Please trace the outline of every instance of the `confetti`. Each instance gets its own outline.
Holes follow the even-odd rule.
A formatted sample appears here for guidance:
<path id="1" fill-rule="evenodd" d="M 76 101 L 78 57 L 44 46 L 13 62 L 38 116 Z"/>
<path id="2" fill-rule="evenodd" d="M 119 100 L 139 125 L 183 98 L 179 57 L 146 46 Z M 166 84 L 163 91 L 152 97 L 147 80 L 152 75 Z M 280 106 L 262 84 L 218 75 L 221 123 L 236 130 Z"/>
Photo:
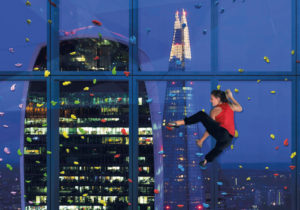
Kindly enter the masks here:
<path id="1" fill-rule="evenodd" d="M 237 70 L 241 73 L 244 72 L 244 69 L 239 69 Z"/>
<path id="2" fill-rule="evenodd" d="M 293 170 L 297 167 L 295 165 L 291 165 L 289 166 L 291 170 Z"/>
<path id="3" fill-rule="evenodd" d="M 178 203 L 177 207 L 181 208 L 185 206 L 183 204 L 179 204 Z"/>
<path id="4" fill-rule="evenodd" d="M 99 60 L 99 56 L 95 56 L 93 59 L 94 61 Z"/>
<path id="5" fill-rule="evenodd" d="M 195 3 L 195 8 L 198 9 L 199 9 L 203 6 L 199 3 L 197 3 L 196 5 Z"/>
<path id="6" fill-rule="evenodd" d="M 38 164 L 40 164 L 40 161 L 36 160 L 38 161 L 34 161 Z"/>
<path id="7" fill-rule="evenodd" d="M 162 150 L 157 153 L 161 155 L 165 152 L 163 150 Z"/>
<path id="8" fill-rule="evenodd" d="M 203 31 L 204 36 L 206 33 L 207 35 L 207 30 L 205 28 Z"/>
<path id="9" fill-rule="evenodd" d="M 217 182 L 217 185 L 222 186 L 223 184 L 223 182 Z"/>
<path id="10" fill-rule="evenodd" d="M 260 83 L 261 81 L 262 80 L 257 80 L 257 83 Z"/>
<path id="11" fill-rule="evenodd" d="M 77 119 L 76 115 L 72 114 L 71 113 L 71 118 L 76 120 Z"/>
<path id="12" fill-rule="evenodd" d="M 75 104 L 77 105 L 81 103 L 80 102 L 79 100 L 75 100 L 74 103 Z"/>
<path id="13" fill-rule="evenodd" d="M 205 208 L 209 208 L 209 204 L 205 203 L 202 203 L 203 207 Z"/>
<path id="14" fill-rule="evenodd" d="M 39 67 L 34 67 L 33 70 L 37 71 L 38 69 L 39 71 Z"/>
<path id="15" fill-rule="evenodd" d="M 63 137 L 68 139 L 69 137 L 66 131 L 63 132 Z"/>
<path id="16" fill-rule="evenodd" d="M 84 196 L 85 197 L 89 194 L 86 193 L 82 195 Z"/>
<path id="17" fill-rule="evenodd" d="M 270 138 L 275 139 L 275 135 L 274 134 L 270 134 Z"/>
<path id="18" fill-rule="evenodd" d="M 119 103 L 122 99 L 120 96 L 118 99 L 118 101 Z"/>
<path id="19" fill-rule="evenodd" d="M 74 164 L 77 165 L 80 163 L 76 161 L 75 162 L 74 160 Z"/>
<path id="20" fill-rule="evenodd" d="M 252 179 L 249 177 L 247 177 L 246 180 L 249 181 Z"/>
<path id="21" fill-rule="evenodd" d="M 274 91 L 270 91 L 271 94 L 275 94 L 277 92 L 273 90 Z"/>
<path id="22" fill-rule="evenodd" d="M 51 151 L 47 151 L 47 154 L 51 155 L 53 153 Z"/>
<path id="23" fill-rule="evenodd" d="M 235 88 L 234 90 L 235 92 L 239 92 L 239 90 Z"/>
<path id="24" fill-rule="evenodd" d="M 296 155 L 296 152 L 293 152 L 290 157 L 291 157 L 292 160 Z"/>
<path id="25" fill-rule="evenodd" d="M 151 103 L 152 102 L 152 98 L 150 98 L 146 100 L 147 103 Z"/>
<path id="26" fill-rule="evenodd" d="M 52 20 L 48 19 L 48 23 L 51 24 L 52 24 Z"/>
<path id="27" fill-rule="evenodd" d="M 235 149 L 234 148 L 234 145 L 232 143 L 231 145 L 231 150 Z"/>
<path id="28" fill-rule="evenodd" d="M 86 135 L 86 131 L 82 128 L 78 128 L 79 132 L 84 135 L 85 133 Z"/>
<path id="29" fill-rule="evenodd" d="M 248 100 L 251 100 L 250 96 L 249 98 L 248 96 Z"/>
<path id="30" fill-rule="evenodd" d="M 44 73 L 44 77 L 48 77 L 50 75 L 50 71 L 46 70 Z"/>
<path id="31" fill-rule="evenodd" d="M 223 7 L 220 11 L 221 14 L 223 14 L 225 10 Z"/>
<path id="32" fill-rule="evenodd" d="M 10 154 L 10 151 L 8 147 L 6 147 L 5 146 L 4 151 L 6 154 Z"/>
<path id="33" fill-rule="evenodd" d="M 23 108 L 23 104 L 19 104 L 19 108 L 22 109 Z"/>
<path id="34" fill-rule="evenodd" d="M 19 156 L 22 156 L 22 153 L 20 149 L 19 148 L 17 152 Z"/>
<path id="35" fill-rule="evenodd" d="M 25 41 L 28 42 L 31 40 L 29 38 L 25 38 Z"/>
<path id="36" fill-rule="evenodd" d="M 13 195 L 16 195 L 17 192 L 13 191 L 9 192 Z"/>
<path id="37" fill-rule="evenodd" d="M 167 129 L 167 130 L 172 131 L 174 128 L 173 127 L 165 126 Z"/>
<path id="38" fill-rule="evenodd" d="M 13 169 L 13 168 L 10 164 L 6 164 L 6 166 L 11 172 Z"/>
<path id="39" fill-rule="evenodd" d="M 157 194 L 159 193 L 159 190 L 158 189 L 154 189 L 154 193 Z"/>
<path id="40" fill-rule="evenodd" d="M 89 91 L 89 87 L 84 87 L 83 91 L 84 90 L 85 91 Z"/>
<path id="41" fill-rule="evenodd" d="M 270 61 L 268 57 L 266 56 L 264 56 L 264 60 L 268 63 L 270 63 Z"/>
<path id="42" fill-rule="evenodd" d="M 11 91 L 15 91 L 16 85 L 17 84 L 13 84 L 10 88 Z"/>
<path id="43" fill-rule="evenodd" d="M 16 63 L 15 66 L 18 67 L 22 67 L 23 64 L 21 63 Z"/>
<path id="44" fill-rule="evenodd" d="M 9 52 L 13 53 L 14 52 L 15 52 L 13 48 L 9 48 Z"/>
<path id="45" fill-rule="evenodd" d="M 3 127 L 8 128 L 8 125 L 3 125 Z"/>
<path id="46" fill-rule="evenodd" d="M 295 50 L 292 50 L 291 53 L 291 55 L 294 55 L 295 54 Z"/>
<path id="47" fill-rule="evenodd" d="M 128 77 L 130 73 L 129 71 L 124 71 L 125 76 Z"/>
<path id="48" fill-rule="evenodd" d="M 276 177 L 280 174 L 277 173 L 272 174 Z"/>
<path id="49" fill-rule="evenodd" d="M 275 149 L 278 150 L 279 148 L 279 146 L 276 146 Z"/>
<path id="50" fill-rule="evenodd" d="M 1 117 L 4 116 L 5 113 L 4 112 L 0 112 L 0 115 Z"/>
<path id="51" fill-rule="evenodd" d="M 217 85 L 217 89 L 220 90 L 221 86 L 222 85 Z"/>
<path id="52" fill-rule="evenodd" d="M 101 119 L 101 122 L 104 123 L 107 121 L 105 119 Z"/>
<path id="53" fill-rule="evenodd" d="M 116 73 L 116 66 L 114 66 L 112 70 L 112 74 L 115 75 L 116 75 L 117 71 Z"/>
<path id="54" fill-rule="evenodd" d="M 52 6 L 56 7 L 56 4 L 50 0 L 49 1 L 49 2 Z"/>
<path id="55" fill-rule="evenodd" d="M 36 106 L 38 107 L 42 107 L 44 104 L 37 103 Z"/>
<path id="56" fill-rule="evenodd" d="M 239 168 L 243 168 L 243 166 L 241 165 L 239 165 Z"/>
<path id="57" fill-rule="evenodd" d="M 114 158 L 119 158 L 120 156 L 120 154 L 116 154 L 115 156 L 114 154 Z"/>
<path id="58" fill-rule="evenodd" d="M 284 142 L 284 146 L 288 146 L 288 139 L 285 139 Z"/>
<path id="59" fill-rule="evenodd" d="M 200 157 L 204 155 L 203 153 L 196 153 L 196 156 Z"/>
<path id="60" fill-rule="evenodd" d="M 123 128 L 122 127 L 121 132 L 123 135 L 128 135 L 125 129 Z"/>
<path id="61" fill-rule="evenodd" d="M 169 93 L 169 96 L 172 97 L 176 96 L 176 94 L 174 93 Z"/>
<path id="62" fill-rule="evenodd" d="M 284 186 L 284 189 L 287 190 L 287 186 Z"/>
<path id="63" fill-rule="evenodd" d="M 25 21 L 29 24 L 31 24 L 32 21 L 29 19 L 28 19 Z"/>
<path id="64" fill-rule="evenodd" d="M 70 55 L 75 55 L 76 54 L 75 50 L 74 52 L 71 52 Z"/>
<path id="65" fill-rule="evenodd" d="M 92 97 L 95 95 L 92 93 L 88 94 Z"/>
<path id="66" fill-rule="evenodd" d="M 134 36 L 130 36 L 129 40 L 131 44 L 136 44 L 136 37 Z"/>
<path id="67" fill-rule="evenodd" d="M 93 79 L 93 84 L 96 84 L 97 80 L 95 79 Z"/>
<path id="68" fill-rule="evenodd" d="M 100 21 L 96 20 L 92 20 L 92 24 L 93 23 L 98 26 L 101 26 L 102 24 Z"/>
<path id="69" fill-rule="evenodd" d="M 66 81 L 62 83 L 64 87 L 65 86 L 72 84 L 71 83 L 71 81 Z"/>
<path id="70" fill-rule="evenodd" d="M 183 132 L 180 132 L 179 135 L 179 137 L 183 137 Z"/>
<path id="71" fill-rule="evenodd" d="M 235 132 L 234 137 L 237 138 L 238 136 L 238 131 L 236 129 Z"/>
<path id="72" fill-rule="evenodd" d="M 52 100 L 51 102 L 52 106 L 54 106 L 58 103 Z"/>
<path id="73" fill-rule="evenodd" d="M 267 170 L 270 168 L 267 166 L 264 168 Z"/>
<path id="74" fill-rule="evenodd" d="M 26 6 L 31 6 L 31 5 L 30 1 L 26 1 Z"/>
<path id="75" fill-rule="evenodd" d="M 131 183 L 133 183 L 132 179 L 128 178 L 128 181 Z"/>

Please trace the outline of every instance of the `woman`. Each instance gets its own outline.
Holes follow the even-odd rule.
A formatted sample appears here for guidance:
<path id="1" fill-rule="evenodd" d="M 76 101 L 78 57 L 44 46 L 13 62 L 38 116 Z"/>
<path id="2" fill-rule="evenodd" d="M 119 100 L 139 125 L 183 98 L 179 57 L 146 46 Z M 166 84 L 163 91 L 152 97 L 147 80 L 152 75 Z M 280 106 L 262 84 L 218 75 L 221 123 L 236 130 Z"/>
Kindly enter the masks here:
<path id="1" fill-rule="evenodd" d="M 200 111 L 190 117 L 186 117 L 182 120 L 177 121 L 168 123 L 167 126 L 172 127 L 178 127 L 182 125 L 188 125 L 193 124 L 198 122 L 202 122 L 206 130 L 202 138 L 196 142 L 201 148 L 203 143 L 210 134 L 216 139 L 216 144 L 214 148 L 206 155 L 204 160 L 200 161 L 199 165 L 204 169 L 208 162 L 212 162 L 215 158 L 221 154 L 224 149 L 228 147 L 231 143 L 235 134 L 234 117 L 234 112 L 241 112 L 242 108 L 240 104 L 235 100 L 229 88 L 225 92 L 220 90 L 213 90 L 211 93 L 211 97 L 210 101 L 214 107 L 211 111 L 209 117 L 204 111 Z M 231 98 L 232 102 L 228 100 Z"/>

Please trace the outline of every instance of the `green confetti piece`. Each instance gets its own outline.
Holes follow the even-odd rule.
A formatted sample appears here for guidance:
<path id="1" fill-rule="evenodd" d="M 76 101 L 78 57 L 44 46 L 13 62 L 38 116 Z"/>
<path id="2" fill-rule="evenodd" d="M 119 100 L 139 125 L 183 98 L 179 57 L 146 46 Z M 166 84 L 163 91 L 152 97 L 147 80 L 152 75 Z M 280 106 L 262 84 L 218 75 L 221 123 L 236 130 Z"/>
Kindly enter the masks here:
<path id="1" fill-rule="evenodd" d="M 102 34 L 100 32 L 98 33 L 99 39 L 102 39 Z"/>
<path id="2" fill-rule="evenodd" d="M 24 198 L 28 197 L 26 196 L 28 195 L 24 195 Z"/>
<path id="3" fill-rule="evenodd" d="M 75 146 L 74 149 L 78 150 L 78 147 Z"/>
<path id="4" fill-rule="evenodd" d="M 47 127 L 47 123 L 43 124 L 42 123 L 42 127 Z"/>
<path id="5" fill-rule="evenodd" d="M 30 1 L 26 1 L 26 6 L 31 6 L 31 2 Z"/>
<path id="6" fill-rule="evenodd" d="M 112 74 L 115 75 L 116 75 L 117 71 L 116 73 L 116 66 L 114 66 L 112 70 Z"/>
<path id="7" fill-rule="evenodd" d="M 63 147 L 63 144 L 59 144 L 60 147 Z"/>
<path id="8" fill-rule="evenodd" d="M 25 41 L 28 42 L 30 41 L 29 38 L 26 38 Z"/>
<path id="9" fill-rule="evenodd" d="M 40 164 L 40 161 L 36 160 L 38 161 L 34 161 L 38 164 Z"/>
<path id="10" fill-rule="evenodd" d="M 87 132 L 82 128 L 78 128 L 78 129 L 81 134 L 85 134 Z"/>
<path id="11" fill-rule="evenodd" d="M 17 152 L 19 156 L 22 156 L 22 153 L 20 149 L 19 148 Z"/>
<path id="12" fill-rule="evenodd" d="M 47 151 L 47 154 L 52 154 L 52 152 L 51 151 Z"/>
<path id="13" fill-rule="evenodd" d="M 13 168 L 10 164 L 6 164 L 6 166 L 11 172 L 13 169 Z"/>
<path id="14" fill-rule="evenodd" d="M 47 177 L 47 173 L 46 172 L 42 175 L 46 177 Z"/>
<path id="15" fill-rule="evenodd" d="M 32 181 L 30 180 L 25 180 L 26 183 L 30 183 Z"/>
<path id="16" fill-rule="evenodd" d="M 30 143 L 32 142 L 32 139 L 29 137 L 28 138 L 27 136 L 26 141 Z"/>
<path id="17" fill-rule="evenodd" d="M 96 84 L 97 80 L 95 79 L 93 79 L 93 84 Z"/>
<path id="18" fill-rule="evenodd" d="M 26 21 L 29 25 L 32 21 L 30 19 L 27 19 Z"/>
<path id="19" fill-rule="evenodd" d="M 79 104 L 81 102 L 79 100 L 75 100 L 74 103 L 75 104 Z"/>
<path id="20" fill-rule="evenodd" d="M 57 103 L 58 102 L 52 101 L 51 102 L 52 106 L 55 106 Z"/>

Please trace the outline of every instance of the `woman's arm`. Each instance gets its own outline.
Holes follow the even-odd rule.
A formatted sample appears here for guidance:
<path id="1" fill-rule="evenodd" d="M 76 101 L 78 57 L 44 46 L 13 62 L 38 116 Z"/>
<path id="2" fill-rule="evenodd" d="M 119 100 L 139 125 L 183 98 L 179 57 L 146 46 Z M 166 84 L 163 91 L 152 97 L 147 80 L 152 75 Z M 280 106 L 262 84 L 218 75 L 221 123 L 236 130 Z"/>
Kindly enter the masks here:
<path id="1" fill-rule="evenodd" d="M 232 100 L 232 101 L 231 105 L 232 103 L 234 107 L 234 111 L 241 112 L 243 110 L 241 106 L 234 98 L 231 91 L 229 90 L 231 89 L 227 89 L 226 92 L 225 90 L 227 98 Z"/>

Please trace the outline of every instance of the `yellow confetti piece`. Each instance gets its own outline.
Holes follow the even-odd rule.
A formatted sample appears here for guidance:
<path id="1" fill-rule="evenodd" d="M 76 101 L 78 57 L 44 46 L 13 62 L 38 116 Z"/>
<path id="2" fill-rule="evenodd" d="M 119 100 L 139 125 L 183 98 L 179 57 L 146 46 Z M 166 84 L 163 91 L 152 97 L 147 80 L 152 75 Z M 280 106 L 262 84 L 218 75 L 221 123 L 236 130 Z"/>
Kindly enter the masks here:
<path id="1" fill-rule="evenodd" d="M 267 166 L 264 168 L 267 170 L 270 168 Z"/>
<path id="2" fill-rule="evenodd" d="M 60 174 L 65 174 L 65 171 L 61 171 Z"/>
<path id="3" fill-rule="evenodd" d="M 71 151 L 67 148 L 66 151 L 68 153 Z"/>
<path id="4" fill-rule="evenodd" d="M 39 70 L 39 67 L 35 67 L 36 68 L 32 69 L 36 71 Z"/>
<path id="5" fill-rule="evenodd" d="M 50 24 L 52 24 L 52 20 L 49 19 L 48 22 Z"/>
<path id="6" fill-rule="evenodd" d="M 61 105 L 64 105 L 65 104 L 64 100 L 62 103 L 61 101 Z"/>
<path id="7" fill-rule="evenodd" d="M 274 134 L 270 134 L 270 137 L 273 139 L 275 139 L 275 135 Z"/>
<path id="8" fill-rule="evenodd" d="M 243 166 L 241 165 L 239 165 L 239 168 L 243 168 Z"/>
<path id="9" fill-rule="evenodd" d="M 270 91 L 271 94 L 275 94 L 277 92 L 275 91 Z"/>
<path id="10" fill-rule="evenodd" d="M 82 90 L 86 91 L 89 91 L 89 87 L 86 87 Z"/>
<path id="11" fill-rule="evenodd" d="M 26 6 L 31 6 L 31 5 L 30 1 L 26 1 Z"/>
<path id="12" fill-rule="evenodd" d="M 76 54 L 75 50 L 74 52 L 71 52 L 70 55 L 75 55 Z"/>
<path id="13" fill-rule="evenodd" d="M 268 63 L 270 62 L 268 57 L 266 56 L 264 56 L 264 60 Z"/>
<path id="14" fill-rule="evenodd" d="M 202 112 L 205 112 L 205 109 L 202 109 Z"/>
<path id="15" fill-rule="evenodd" d="M 84 196 L 85 197 L 89 194 L 86 193 L 82 195 Z"/>
<path id="16" fill-rule="evenodd" d="M 294 55 L 295 54 L 295 50 L 292 50 L 291 53 L 291 55 Z"/>
<path id="17" fill-rule="evenodd" d="M 249 98 L 248 96 L 248 100 L 251 100 L 250 96 Z"/>
<path id="18" fill-rule="evenodd" d="M 232 143 L 231 148 L 232 151 L 234 149 L 234 145 Z"/>
<path id="19" fill-rule="evenodd" d="M 237 138 L 238 136 L 238 131 L 236 129 L 235 132 L 234 137 Z"/>
<path id="20" fill-rule="evenodd" d="M 257 80 L 257 83 L 260 83 L 261 81 L 262 80 Z"/>
<path id="21" fill-rule="evenodd" d="M 30 19 L 27 19 L 26 21 L 29 25 L 32 21 Z"/>
<path id="22" fill-rule="evenodd" d="M 83 136 L 81 136 L 81 139 L 85 139 L 85 137 Z"/>
<path id="23" fill-rule="evenodd" d="M 62 83 L 64 87 L 65 86 L 72 84 L 71 83 L 71 81 L 66 81 Z"/>
<path id="24" fill-rule="evenodd" d="M 293 152 L 290 157 L 291 157 L 292 160 L 296 155 L 296 152 Z"/>
<path id="25" fill-rule="evenodd" d="M 247 177 L 246 180 L 249 181 L 252 179 L 249 177 Z"/>
<path id="26" fill-rule="evenodd" d="M 38 107 L 42 107 L 44 104 L 37 103 L 36 106 Z"/>
<path id="27" fill-rule="evenodd" d="M 235 88 L 234 90 L 235 92 L 239 92 L 239 90 Z"/>
<path id="28" fill-rule="evenodd" d="M 74 164 L 77 165 L 80 163 L 76 161 L 75 162 L 74 160 Z"/>
<path id="29" fill-rule="evenodd" d="M 25 38 L 25 41 L 28 42 L 31 40 L 29 38 Z"/>
<path id="30" fill-rule="evenodd" d="M 71 113 L 71 118 L 75 120 L 77 119 L 76 115 L 72 114 Z"/>
<path id="31" fill-rule="evenodd" d="M 104 200 L 100 200 L 100 203 L 104 205 L 105 207 L 107 205 L 105 201 Z"/>
<path id="32" fill-rule="evenodd" d="M 222 85 L 217 85 L 217 89 L 220 90 L 221 86 Z"/>
<path id="33" fill-rule="evenodd" d="M 239 69 L 237 70 L 241 73 L 244 72 L 244 69 Z"/>
<path id="34" fill-rule="evenodd" d="M 50 71 L 46 70 L 44 73 L 44 77 L 48 77 L 50 75 Z"/>
<path id="35" fill-rule="evenodd" d="M 69 137 L 66 131 L 64 131 L 63 134 L 64 138 L 67 138 L 68 140 Z"/>
<path id="36" fill-rule="evenodd" d="M 286 78 L 283 80 L 288 81 L 288 79 Z"/>

